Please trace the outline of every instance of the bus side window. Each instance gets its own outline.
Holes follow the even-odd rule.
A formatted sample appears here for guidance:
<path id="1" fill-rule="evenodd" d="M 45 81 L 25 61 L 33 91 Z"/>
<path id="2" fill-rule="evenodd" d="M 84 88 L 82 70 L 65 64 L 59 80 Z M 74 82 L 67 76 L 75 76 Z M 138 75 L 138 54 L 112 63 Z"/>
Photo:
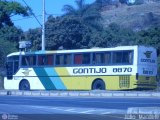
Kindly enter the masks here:
<path id="1" fill-rule="evenodd" d="M 132 51 L 130 51 L 129 54 L 129 63 L 132 64 L 133 64 L 133 56 L 134 52 Z"/>
<path id="2" fill-rule="evenodd" d="M 21 62 L 22 66 L 35 66 L 36 64 L 36 56 L 22 56 L 22 64 Z"/>
<path id="3" fill-rule="evenodd" d="M 53 65 L 53 59 L 54 59 L 53 55 L 47 55 L 47 65 Z"/>
<path id="4" fill-rule="evenodd" d="M 56 65 L 63 65 L 64 57 L 63 55 L 56 55 Z"/>
<path id="5" fill-rule="evenodd" d="M 29 56 L 29 66 L 35 66 L 36 64 L 36 56 Z"/>
<path id="6" fill-rule="evenodd" d="M 133 62 L 133 51 L 120 51 L 118 52 L 113 52 L 113 63 L 116 64 L 132 64 Z"/>
<path id="7" fill-rule="evenodd" d="M 131 64 L 132 64 L 132 58 L 133 60 L 132 56 L 133 57 L 132 51 L 124 51 L 123 54 L 122 63 Z"/>
<path id="8" fill-rule="evenodd" d="M 90 53 L 84 53 L 83 56 L 82 60 L 82 64 L 90 64 Z"/>
<path id="9" fill-rule="evenodd" d="M 64 64 L 67 65 L 71 64 L 71 54 L 65 54 L 64 57 Z"/>
<path id="10" fill-rule="evenodd" d="M 60 55 L 56 55 L 56 65 L 67 65 L 71 64 L 71 54 L 58 54 Z"/>
<path id="11" fill-rule="evenodd" d="M 90 64 L 90 53 L 85 53 L 81 54 L 75 54 L 74 57 L 74 64 Z"/>
<path id="12" fill-rule="evenodd" d="M 105 54 L 103 53 L 93 53 L 93 64 L 104 64 L 105 60 Z"/>
<path id="13" fill-rule="evenodd" d="M 21 62 L 22 66 L 28 66 L 29 64 L 29 60 L 28 56 L 22 56 L 22 64 Z"/>
<path id="14" fill-rule="evenodd" d="M 39 57 L 38 55 L 38 65 L 41 65 L 39 66 L 44 65 L 46 64 L 46 59 L 44 55 L 40 55 Z"/>
<path id="15" fill-rule="evenodd" d="M 53 55 L 39 55 L 38 58 L 38 65 L 42 66 L 47 65 L 53 65 Z"/>
<path id="16" fill-rule="evenodd" d="M 74 64 L 82 64 L 82 54 L 75 54 L 74 57 Z"/>
<path id="17" fill-rule="evenodd" d="M 105 64 L 111 64 L 111 52 L 106 52 L 105 55 Z"/>
<path id="18" fill-rule="evenodd" d="M 122 62 L 122 58 L 123 52 L 113 52 L 113 64 L 121 64 Z"/>

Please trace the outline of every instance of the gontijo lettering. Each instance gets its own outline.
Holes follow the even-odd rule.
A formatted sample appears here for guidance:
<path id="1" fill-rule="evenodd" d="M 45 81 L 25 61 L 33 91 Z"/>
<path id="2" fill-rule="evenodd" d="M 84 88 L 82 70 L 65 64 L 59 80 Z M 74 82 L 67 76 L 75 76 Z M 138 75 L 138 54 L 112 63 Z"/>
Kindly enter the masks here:
<path id="1" fill-rule="evenodd" d="M 141 59 L 141 62 L 148 63 L 155 63 L 156 61 L 152 59 Z"/>
<path id="2" fill-rule="evenodd" d="M 107 68 L 103 67 L 105 68 L 74 68 L 73 71 L 74 74 L 84 74 L 97 73 L 107 73 Z"/>

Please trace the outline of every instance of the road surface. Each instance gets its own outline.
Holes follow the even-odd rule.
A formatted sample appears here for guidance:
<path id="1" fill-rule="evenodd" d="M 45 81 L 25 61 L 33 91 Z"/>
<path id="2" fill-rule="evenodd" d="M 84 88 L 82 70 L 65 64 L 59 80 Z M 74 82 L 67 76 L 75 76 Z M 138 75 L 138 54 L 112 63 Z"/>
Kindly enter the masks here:
<path id="1" fill-rule="evenodd" d="M 140 116 L 128 116 L 128 114 L 156 114 L 156 116 L 153 116 L 155 120 L 160 120 L 160 98 L 100 98 L 82 97 L 84 98 L 78 97 L 36 97 L 16 96 L 0 96 L 0 119 L 3 119 L 7 117 L 11 119 L 29 120 L 34 119 L 44 119 L 49 120 L 47 119 L 66 120 L 70 119 L 77 120 L 84 120 L 82 119 L 89 120 L 103 120 L 107 119 L 112 120 L 120 120 L 129 119 L 133 117 L 133 119 L 138 117 Z"/>

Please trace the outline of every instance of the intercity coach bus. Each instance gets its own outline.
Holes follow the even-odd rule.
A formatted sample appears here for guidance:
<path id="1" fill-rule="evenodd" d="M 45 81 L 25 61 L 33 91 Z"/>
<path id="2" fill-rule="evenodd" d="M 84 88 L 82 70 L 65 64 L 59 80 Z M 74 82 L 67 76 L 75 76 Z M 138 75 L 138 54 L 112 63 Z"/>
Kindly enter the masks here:
<path id="1" fill-rule="evenodd" d="M 153 47 L 139 46 L 119 46 L 121 47 L 107 48 L 96 48 L 88 49 L 66 50 L 48 51 L 26 52 L 17 52 L 9 54 L 7 57 L 6 67 L 7 73 L 6 77 L 4 79 L 4 85 L 5 89 L 26 90 L 97 90 L 95 89 L 104 90 L 120 90 L 143 89 L 156 89 L 157 61 L 157 56 L 156 51 Z"/>

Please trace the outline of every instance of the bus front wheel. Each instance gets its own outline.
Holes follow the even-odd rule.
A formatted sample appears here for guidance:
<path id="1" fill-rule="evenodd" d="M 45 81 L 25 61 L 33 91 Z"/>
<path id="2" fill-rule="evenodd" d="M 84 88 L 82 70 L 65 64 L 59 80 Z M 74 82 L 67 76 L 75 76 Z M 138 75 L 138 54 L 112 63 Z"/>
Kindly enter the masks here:
<path id="1" fill-rule="evenodd" d="M 103 80 L 99 79 L 95 80 L 92 84 L 92 90 L 105 90 L 105 84 Z"/>
<path id="2" fill-rule="evenodd" d="M 30 85 L 28 81 L 26 80 L 22 80 L 19 85 L 19 90 L 30 90 Z"/>

